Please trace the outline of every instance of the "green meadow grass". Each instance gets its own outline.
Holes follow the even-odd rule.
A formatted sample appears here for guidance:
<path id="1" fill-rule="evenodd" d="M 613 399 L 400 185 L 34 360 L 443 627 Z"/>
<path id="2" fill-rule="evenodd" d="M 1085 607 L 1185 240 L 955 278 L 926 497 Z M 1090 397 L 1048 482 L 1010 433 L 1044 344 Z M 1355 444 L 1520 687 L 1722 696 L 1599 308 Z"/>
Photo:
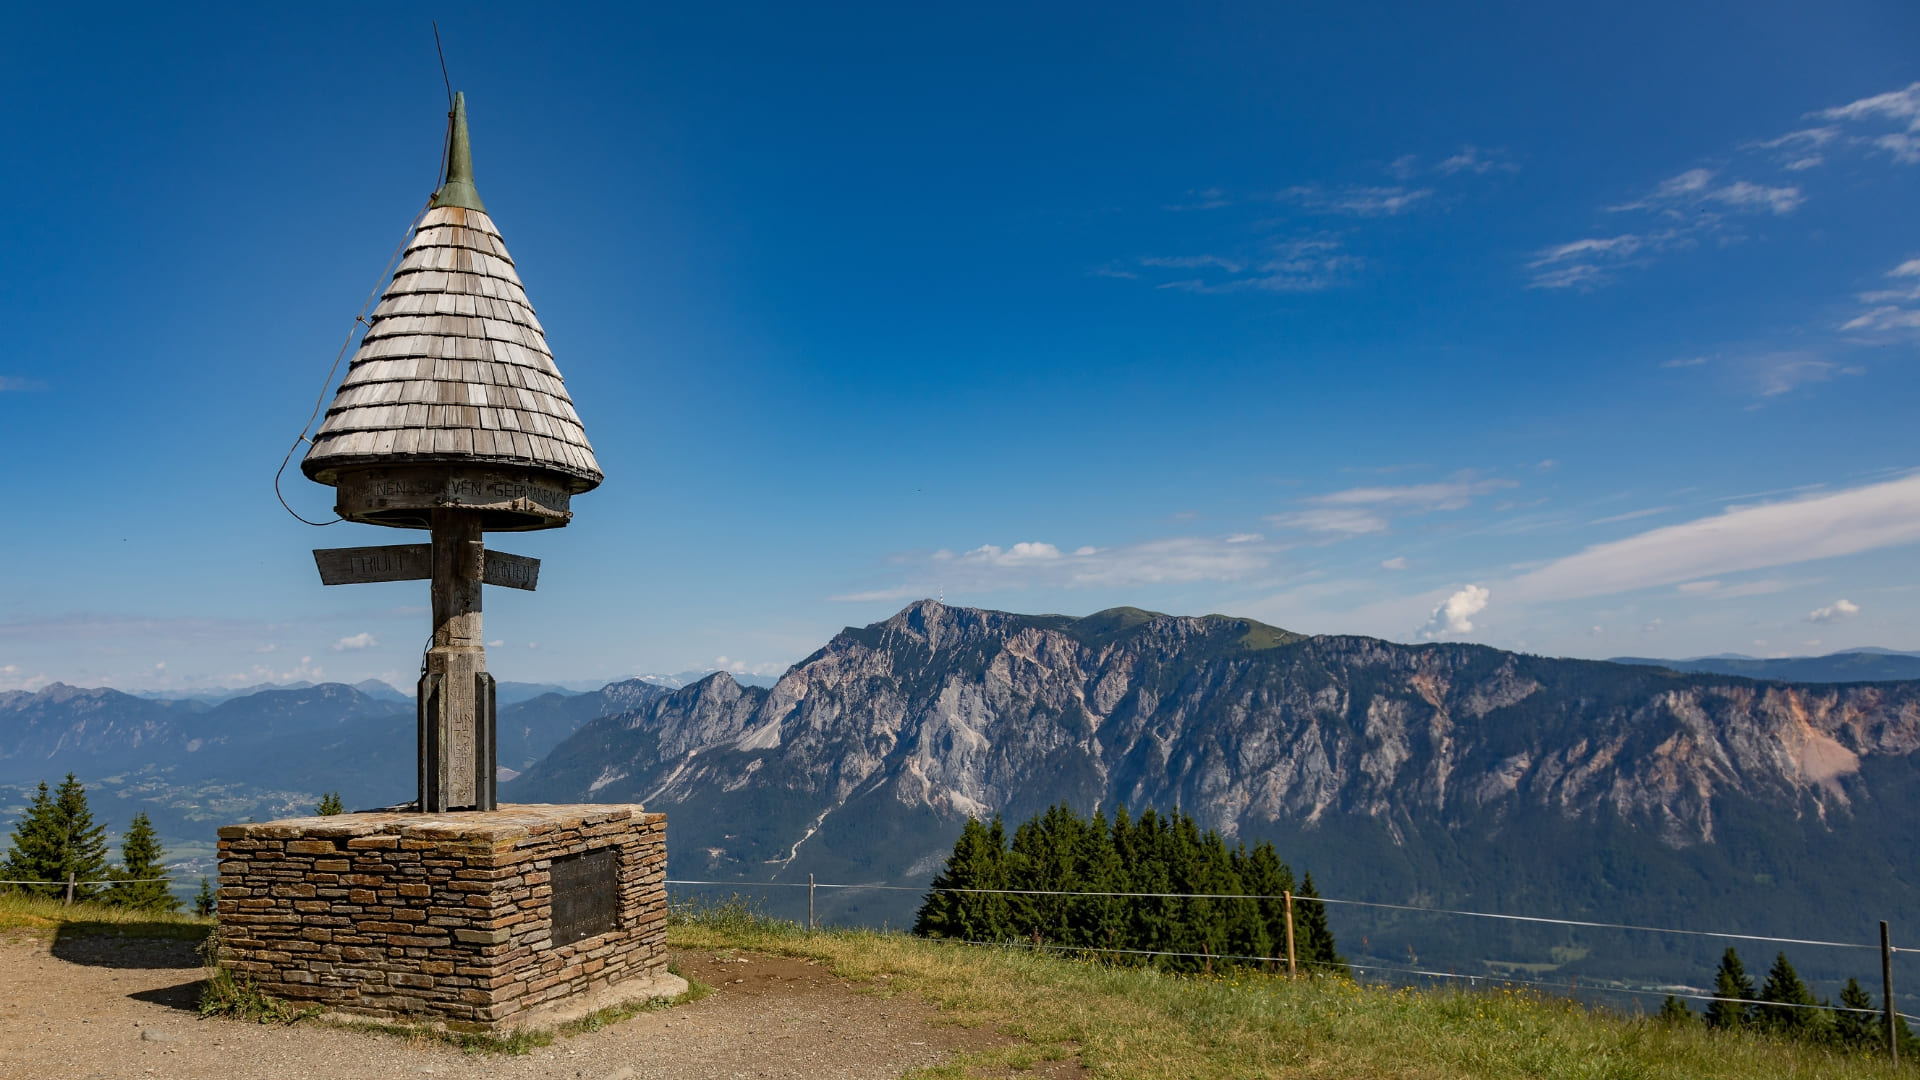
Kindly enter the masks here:
<path id="1" fill-rule="evenodd" d="M 1040 1061 L 1075 1057 L 1096 1076 L 1138 1078 L 1312 1077 L 1317 1078 L 1565 1078 L 1575 1080 L 1886 1078 L 1893 1075 L 1884 1058 L 1807 1046 L 1756 1034 L 1722 1034 L 1697 1023 L 1676 1025 L 1599 1010 L 1527 990 L 1392 989 L 1326 976 L 1295 980 L 1255 973 L 1195 977 L 1040 955 L 1029 950 L 961 945 L 854 929 L 810 932 L 791 924 L 758 918 L 741 905 L 675 909 L 668 942 L 679 949 L 741 950 L 811 958 L 878 994 L 910 994 L 938 1004 L 944 1018 L 964 1027 L 989 1027 L 1013 1038 L 1011 1043 L 918 1075 L 963 1078 L 973 1069 L 1028 1068 Z"/>

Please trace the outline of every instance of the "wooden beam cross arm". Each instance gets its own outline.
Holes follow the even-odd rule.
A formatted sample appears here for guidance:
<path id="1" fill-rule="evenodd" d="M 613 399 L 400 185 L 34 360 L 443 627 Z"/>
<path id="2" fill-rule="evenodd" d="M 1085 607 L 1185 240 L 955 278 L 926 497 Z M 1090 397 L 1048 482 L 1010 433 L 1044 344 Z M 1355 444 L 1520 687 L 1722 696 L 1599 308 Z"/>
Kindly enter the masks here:
<path id="1" fill-rule="evenodd" d="M 432 579 L 431 544 L 410 544 L 330 549 L 314 549 L 313 554 L 323 585 L 332 585 Z M 535 591 L 541 562 L 537 559 L 483 549 L 479 577 L 483 584 Z"/>

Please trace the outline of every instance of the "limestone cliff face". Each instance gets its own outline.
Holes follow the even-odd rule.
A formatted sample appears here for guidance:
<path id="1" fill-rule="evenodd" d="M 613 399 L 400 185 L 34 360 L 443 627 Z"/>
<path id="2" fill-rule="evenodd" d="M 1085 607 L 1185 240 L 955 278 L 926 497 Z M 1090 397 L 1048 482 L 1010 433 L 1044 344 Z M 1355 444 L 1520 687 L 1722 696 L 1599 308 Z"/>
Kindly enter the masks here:
<path id="1" fill-rule="evenodd" d="M 845 631 L 766 690 L 740 687 L 723 674 L 588 727 L 511 788 L 511 798 L 638 800 L 657 807 L 717 806 L 716 794 L 754 792 L 786 820 L 767 823 L 766 851 L 722 850 L 747 862 L 791 862 L 795 849 L 837 814 L 929 816 L 939 822 L 1002 811 L 1018 815 L 1065 797 L 1079 805 L 1180 806 L 1231 837 L 1357 818 L 1373 819 L 1398 843 L 1415 826 L 1494 838 L 1510 821 L 1545 815 L 1570 823 L 1622 823 L 1674 850 L 1717 841 L 1717 815 L 1730 800 L 1771 805 L 1820 821 L 1851 813 L 1863 760 L 1909 756 L 1920 744 L 1920 683 L 1788 685 L 1595 662 L 1544 659 L 1463 644 L 1401 645 L 1361 637 L 1301 637 L 1242 619 L 1167 617 L 1124 609 L 1076 620 L 949 607 L 925 600 L 876 625 Z"/>

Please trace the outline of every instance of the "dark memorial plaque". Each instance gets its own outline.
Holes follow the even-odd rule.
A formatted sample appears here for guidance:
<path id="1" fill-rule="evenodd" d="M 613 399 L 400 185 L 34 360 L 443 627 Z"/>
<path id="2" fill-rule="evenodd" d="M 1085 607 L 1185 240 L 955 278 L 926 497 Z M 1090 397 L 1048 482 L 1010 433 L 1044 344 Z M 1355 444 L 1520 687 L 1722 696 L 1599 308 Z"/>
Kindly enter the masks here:
<path id="1" fill-rule="evenodd" d="M 559 947 L 616 929 L 618 892 L 615 848 L 601 849 L 555 859 L 551 865 L 551 894 L 552 914 L 551 947 Z"/>

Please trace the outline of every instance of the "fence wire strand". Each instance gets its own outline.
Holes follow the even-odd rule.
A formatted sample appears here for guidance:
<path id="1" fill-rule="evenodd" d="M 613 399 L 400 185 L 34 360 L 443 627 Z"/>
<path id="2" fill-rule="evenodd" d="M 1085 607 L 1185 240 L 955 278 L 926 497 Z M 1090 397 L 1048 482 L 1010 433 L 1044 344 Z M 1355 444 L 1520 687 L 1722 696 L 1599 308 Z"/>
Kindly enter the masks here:
<path id="1" fill-rule="evenodd" d="M 1292 895 L 1294 902 L 1332 904 L 1422 913 L 1450 915 L 1597 929 L 1612 929 L 1689 936 L 1839 948 L 1879 949 L 1878 943 L 1841 942 L 1750 934 L 1694 930 L 1438 908 L 1322 897 Z M 1258 900 L 1285 901 L 1285 895 L 1248 894 L 1069 891 L 896 886 L 869 884 L 782 882 L 728 882 L 667 879 L 667 885 L 743 888 L 813 888 L 912 892 L 1098 898 Z M 1912 948 L 1892 951 L 1920 951 Z"/>

